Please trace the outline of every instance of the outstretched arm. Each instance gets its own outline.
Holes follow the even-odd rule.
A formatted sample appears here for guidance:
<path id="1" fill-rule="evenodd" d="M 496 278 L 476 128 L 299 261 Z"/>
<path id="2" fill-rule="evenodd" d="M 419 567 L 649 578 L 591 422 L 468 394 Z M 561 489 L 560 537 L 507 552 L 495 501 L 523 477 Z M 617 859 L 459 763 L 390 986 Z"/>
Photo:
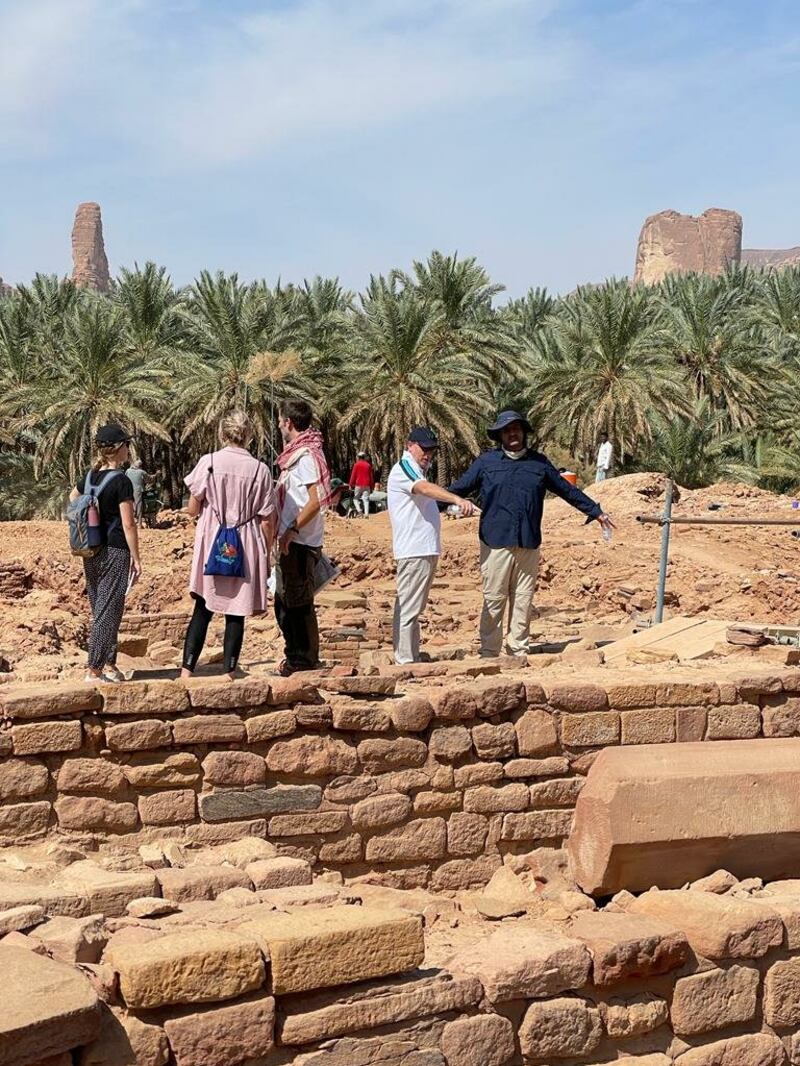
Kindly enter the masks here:
<path id="1" fill-rule="evenodd" d="M 463 517 L 468 517 L 479 513 L 479 509 L 471 501 L 463 499 L 459 496 L 433 483 L 422 479 L 415 482 L 411 489 L 411 493 L 425 496 L 446 504 L 458 506 Z"/>

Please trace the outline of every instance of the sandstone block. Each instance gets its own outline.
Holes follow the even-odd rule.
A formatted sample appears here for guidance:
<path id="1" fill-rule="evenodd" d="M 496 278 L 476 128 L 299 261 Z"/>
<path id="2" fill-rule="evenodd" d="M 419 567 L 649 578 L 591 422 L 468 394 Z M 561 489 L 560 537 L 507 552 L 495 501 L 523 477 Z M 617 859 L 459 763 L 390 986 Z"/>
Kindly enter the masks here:
<path id="1" fill-rule="evenodd" d="M 794 800 L 800 785 L 800 741 L 754 740 L 607 749 L 599 753 L 576 804 L 575 823 L 567 846 L 573 877 L 585 891 L 607 895 L 624 888 L 635 892 L 656 885 L 663 888 L 677 887 L 724 867 L 739 878 L 756 875 L 768 878 L 780 877 L 800 863 L 800 812 Z"/>
<path id="2" fill-rule="evenodd" d="M 250 876 L 236 867 L 195 865 L 184 868 L 167 868 L 156 871 L 156 876 L 164 898 L 176 903 L 213 899 L 223 891 L 236 887 L 251 888 Z"/>
<path id="3" fill-rule="evenodd" d="M 43 835 L 47 832 L 53 807 L 46 800 L 36 802 L 11 804 L 0 807 L 0 839 L 10 843 L 16 843 L 23 839 Z"/>
<path id="4" fill-rule="evenodd" d="M 472 743 L 479 758 L 484 759 L 498 759 L 511 757 L 516 754 L 516 737 L 515 726 L 509 722 L 505 722 L 495 725 L 485 722 L 473 727 L 472 732 Z"/>
<path id="5" fill-rule="evenodd" d="M 82 746 L 82 727 L 80 721 L 47 721 L 12 726 L 11 735 L 14 755 L 29 755 L 77 750 Z"/>
<path id="6" fill-rule="evenodd" d="M 4 990 L 0 1018 L 0 1061 L 6 1066 L 26 1066 L 93 1040 L 98 1033 L 100 1022 L 99 1001 L 87 978 L 72 966 L 39 955 L 29 949 L 0 943 L 0 971 L 3 975 Z"/>
<path id="7" fill-rule="evenodd" d="M 640 744 L 672 743 L 675 739 L 675 713 L 673 708 L 648 708 L 644 709 L 623 711 L 621 715 L 621 739 L 623 745 Z"/>
<path id="8" fill-rule="evenodd" d="M 82 916 L 88 914 L 90 910 L 86 895 L 74 888 L 65 887 L 41 882 L 0 882 L 0 910 L 6 911 L 13 908 L 32 906 L 41 906 L 47 915 L 65 914 L 75 916 Z"/>
<path id="9" fill-rule="evenodd" d="M 606 685 L 608 704 L 611 709 L 624 710 L 636 708 L 646 708 L 656 706 L 656 685 L 647 683 L 627 683 Z"/>
<path id="10" fill-rule="evenodd" d="M 204 846 L 213 846 L 237 841 L 244 837 L 254 837 L 265 838 L 267 830 L 267 824 L 265 818 L 254 818 L 249 820 L 214 823 L 189 824 L 185 827 L 184 834 L 187 841 Z"/>
<path id="11" fill-rule="evenodd" d="M 593 712 L 581 714 L 566 714 L 562 717 L 560 726 L 562 743 L 568 747 L 584 747 L 610 745 L 618 743 L 620 738 L 620 713 L 615 711 Z"/>
<path id="12" fill-rule="evenodd" d="M 741 965 L 734 965 L 725 970 L 716 969 L 680 978 L 676 981 L 671 1010 L 672 1027 L 678 1035 L 693 1035 L 751 1021 L 756 1013 L 760 978 L 757 970 Z"/>
<path id="13" fill-rule="evenodd" d="M 324 732 L 332 728 L 333 718 L 332 707 L 328 704 L 318 704 L 314 705 L 297 705 L 294 709 L 298 729 L 309 729 Z"/>
<path id="14" fill-rule="evenodd" d="M 453 721 L 470 719 L 478 716 L 478 704 L 471 686 L 460 685 L 438 689 L 430 689 L 424 692 L 422 697 L 429 701 L 432 707 L 435 718 Z"/>
<path id="15" fill-rule="evenodd" d="M 388 832 L 376 835 L 367 841 L 365 856 L 367 861 L 386 863 L 416 861 L 443 858 L 446 853 L 446 826 L 443 818 L 430 818 L 413 820 Z"/>
<path id="16" fill-rule="evenodd" d="M 355 804 L 373 794 L 378 790 L 378 784 L 375 778 L 366 774 L 360 774 L 356 776 L 346 775 L 336 778 L 325 787 L 324 794 L 325 799 L 331 802 L 339 804 Z"/>
<path id="17" fill-rule="evenodd" d="M 405 737 L 400 737 L 393 740 L 376 738 L 362 741 L 358 744 L 358 760 L 363 768 L 369 773 L 381 773 L 408 767 L 422 767 L 427 757 L 427 747 L 421 740 Z M 355 768 L 351 766 L 343 773 Z"/>
<path id="18" fill-rule="evenodd" d="M 547 755 L 556 749 L 558 743 L 554 716 L 548 711 L 539 707 L 529 707 L 514 725 L 517 742 L 518 755 L 525 756 L 538 757 Z"/>
<path id="19" fill-rule="evenodd" d="M 764 735 L 768 737 L 795 737 L 800 735 L 800 698 L 793 696 L 775 695 L 762 697 Z"/>
<path id="20" fill-rule="evenodd" d="M 462 792 L 450 792 L 433 790 L 420 792 L 414 797 L 413 804 L 415 813 L 422 815 L 437 813 L 447 813 L 460 810 L 462 803 Z"/>
<path id="21" fill-rule="evenodd" d="M 58 790 L 64 792 L 89 793 L 98 792 L 112 795 L 125 790 L 127 782 L 119 766 L 102 758 L 67 758 L 63 763 L 56 776 Z"/>
<path id="22" fill-rule="evenodd" d="M 294 733 L 296 729 L 296 718 L 294 712 L 287 710 L 282 710 L 247 718 L 245 724 L 248 742 L 252 744 L 272 740 L 280 736 L 285 736 Z"/>
<path id="23" fill-rule="evenodd" d="M 535 811 L 506 814 L 503 820 L 501 839 L 514 841 L 531 840 L 550 840 L 562 838 L 568 835 L 574 814 L 569 810 L 555 810 L 553 811 Z"/>
<path id="24" fill-rule="evenodd" d="M 320 688 L 328 692 L 360 697 L 371 697 L 390 696 L 394 695 L 396 684 L 396 678 L 389 676 L 379 676 L 375 675 L 361 676 L 334 677 L 329 675 L 320 680 Z"/>
<path id="25" fill-rule="evenodd" d="M 610 1038 L 617 1040 L 641 1036 L 653 1031 L 669 1021 L 669 1009 L 666 1000 L 649 993 L 643 993 L 632 997 L 619 997 L 611 999 L 608 1003 L 600 1003 L 600 1011 L 604 1026 Z M 637 1063 L 647 1061 L 636 1059 Z"/>
<path id="26" fill-rule="evenodd" d="M 746 739 L 758 737 L 761 732 L 761 714 L 759 708 L 752 704 L 740 704 L 738 705 L 723 705 L 709 709 L 708 714 L 708 729 L 707 736 L 709 740 Z"/>
<path id="27" fill-rule="evenodd" d="M 9 933 L 15 931 L 24 931 L 33 927 L 44 921 L 46 916 L 43 907 L 36 905 L 24 905 L 0 911 L 0 937 L 4 937 Z"/>
<path id="28" fill-rule="evenodd" d="M 561 997 L 540 1003 L 533 1003 L 526 1012 L 519 1030 L 520 1047 L 524 1055 L 535 1058 L 579 1056 L 584 1057 L 598 1047 L 602 1038 L 602 1026 L 599 1011 L 582 999 Z"/>
<path id="29" fill-rule="evenodd" d="M 324 839 L 319 850 L 319 863 L 346 864 L 360 862 L 363 857 L 363 844 L 361 836 L 357 833 L 353 833 L 333 838 Z"/>
<path id="30" fill-rule="evenodd" d="M 630 911 L 666 921 L 683 931 L 694 951 L 710 959 L 762 957 L 771 947 L 781 945 L 783 938 L 783 926 L 778 915 L 767 908 L 744 900 L 718 896 L 711 893 L 654 890 L 646 893 L 630 904 Z"/>
<path id="31" fill-rule="evenodd" d="M 275 889 L 301 885 L 307 885 L 312 883 L 312 873 L 310 865 L 302 860 L 288 857 L 275 857 L 256 860 L 246 865 L 245 872 L 252 882 L 255 889 Z"/>
<path id="32" fill-rule="evenodd" d="M 441 864 L 430 875 L 430 887 L 433 892 L 463 890 L 483 887 L 489 882 L 496 870 L 502 866 L 502 860 L 499 854 L 490 854 L 471 858 L 452 859 Z M 424 885 L 428 878 L 422 878 L 419 883 Z"/>
<path id="33" fill-rule="evenodd" d="M 465 727 L 456 725 L 454 726 L 440 726 L 432 730 L 428 743 L 429 751 L 435 758 L 453 762 L 462 759 L 472 751 L 472 740 L 469 732 Z"/>
<path id="34" fill-rule="evenodd" d="M 456 952 L 449 965 L 452 972 L 473 974 L 478 977 L 489 1000 L 494 1003 L 518 999 L 550 997 L 569 989 L 579 988 L 589 980 L 591 959 L 586 947 L 579 942 L 521 921 L 501 926 L 491 935 Z"/>
<path id="35" fill-rule="evenodd" d="M 508 715 L 524 706 L 526 696 L 525 687 L 523 683 L 519 681 L 489 678 L 475 680 L 470 687 L 476 702 L 479 716 L 488 718 Z"/>
<path id="36" fill-rule="evenodd" d="M 108 937 L 104 929 L 104 915 L 94 915 L 84 918 L 76 918 L 61 916 L 51 918 L 31 932 L 31 937 L 43 945 L 52 957 L 67 963 L 98 963 Z"/>
<path id="37" fill-rule="evenodd" d="M 505 777 L 511 779 L 554 776 L 562 776 L 570 772 L 570 761 L 565 757 L 551 757 L 547 758 L 522 758 L 512 759 L 505 763 L 503 769 Z"/>
<path id="38" fill-rule="evenodd" d="M 489 819 L 481 814 L 457 812 L 453 814 L 447 821 L 447 850 L 451 855 L 460 856 L 470 856 L 482 853 L 488 832 L 489 826 Z"/>
<path id="39" fill-rule="evenodd" d="M 659 684 L 656 691 L 656 706 L 710 706 L 719 704 L 719 688 L 714 682 L 668 682 Z"/>
<path id="40" fill-rule="evenodd" d="M 734 1037 L 691 1049 L 680 1055 L 677 1061 L 681 1066 L 784 1066 L 786 1060 L 783 1045 L 777 1036 L 759 1033 Z"/>
<path id="41" fill-rule="evenodd" d="M 302 913 L 283 915 L 269 913 L 255 917 L 241 926 L 242 933 L 256 938 L 264 947 L 270 959 L 272 989 L 276 995 L 346 984 L 412 969 L 420 964 L 424 955 L 423 927 L 419 917 L 391 909 L 343 906 L 320 909 L 305 908 Z"/>
<path id="42" fill-rule="evenodd" d="M 88 860 L 73 863 L 64 869 L 54 883 L 54 887 L 65 893 L 72 891 L 86 900 L 86 908 L 77 913 L 69 910 L 54 911 L 48 909 L 48 913 L 65 913 L 80 916 L 90 913 L 101 913 L 108 917 L 117 917 L 125 914 L 128 903 L 133 899 L 156 894 L 157 884 L 154 872 L 150 870 L 117 871 L 105 869 Z"/>
<path id="43" fill-rule="evenodd" d="M 270 749 L 267 755 L 267 766 L 271 771 L 301 776 L 318 777 L 352 773 L 356 770 L 358 763 L 355 747 L 350 743 L 338 738 L 326 736 L 298 736 L 289 740 L 277 741 Z"/>
<path id="44" fill-rule="evenodd" d="M 684 933 L 666 923 L 639 914 L 583 911 L 572 916 L 567 930 L 569 935 L 584 942 L 591 953 L 593 961 L 593 983 L 599 986 L 609 985 L 625 979 L 648 977 L 666 973 L 683 965 L 689 957 L 689 943 Z"/>
<path id="45" fill-rule="evenodd" d="M 312 810 L 317 808 L 321 802 L 322 792 L 319 786 L 311 785 L 294 786 L 289 785 L 270 788 L 261 788 L 242 791 L 226 791 L 209 794 L 204 794 L 199 797 L 200 814 L 205 822 L 223 822 L 235 819 L 251 818 L 292 811 Z"/>
<path id="46" fill-rule="evenodd" d="M 226 930 L 196 928 L 190 931 L 165 934 L 145 943 L 113 944 L 106 950 L 106 959 L 120 974 L 120 989 L 128 1007 L 147 1009 L 176 1004 L 203 1003 L 229 1000 L 261 988 L 265 979 L 264 963 L 259 949 L 254 940 Z"/>
<path id="47" fill-rule="evenodd" d="M 503 763 L 497 762 L 488 762 L 461 766 L 454 769 L 454 784 L 457 789 L 462 790 L 475 785 L 492 783 L 502 780 L 504 773 Z"/>
<path id="48" fill-rule="evenodd" d="M 479 981 L 473 977 L 451 977 L 448 973 L 432 977 L 411 975 L 408 979 L 387 984 L 372 982 L 353 989 L 339 989 L 335 993 L 323 992 L 304 997 L 299 1004 L 287 1006 L 280 1033 L 281 1044 L 302 1045 L 358 1031 L 363 1031 L 412 1019 L 473 1008 L 479 1003 L 482 993 Z"/>
<path id="49" fill-rule="evenodd" d="M 234 714 L 218 714 L 216 715 L 198 715 L 175 719 L 172 724 L 175 745 L 240 742 L 244 741 L 246 735 L 244 721 Z"/>
<path id="50" fill-rule="evenodd" d="M 421 732 L 427 728 L 433 717 L 433 708 L 428 700 L 414 696 L 410 696 L 387 702 L 386 706 L 394 728 L 400 732 Z"/>
<path id="51" fill-rule="evenodd" d="M 549 692 L 549 702 L 551 706 L 563 711 L 576 713 L 593 712 L 601 712 L 607 710 L 609 704 L 605 688 L 592 684 L 563 683 L 554 685 Z"/>
<path id="52" fill-rule="evenodd" d="M 263 677 L 253 676 L 242 679 L 237 679 L 231 682 L 226 678 L 213 678 L 197 677 L 182 682 L 187 691 L 191 707 L 209 710 L 237 710 L 243 708 L 260 707 L 269 703 L 270 691 L 270 681 Z"/>
<path id="53" fill-rule="evenodd" d="M 169 826 L 193 821 L 196 816 L 196 796 L 193 790 L 171 790 L 140 797 L 138 801 L 139 815 L 143 825 Z"/>
<path id="54" fill-rule="evenodd" d="M 122 767 L 122 771 L 129 784 L 136 789 L 145 789 L 191 787 L 200 781 L 200 763 L 196 756 L 188 752 L 165 753 L 155 759 L 151 754 L 143 755 L 135 754 L 129 757 L 130 761 Z"/>
<path id="55" fill-rule="evenodd" d="M 337 833 L 344 829 L 347 824 L 348 818 L 347 813 L 343 811 L 315 811 L 310 813 L 290 814 L 280 814 L 270 819 L 269 826 L 269 833 L 270 837 Z"/>
<path id="56" fill-rule="evenodd" d="M 769 1025 L 780 1028 L 796 1027 L 800 1022 L 800 957 L 774 962 L 765 975 L 764 994 L 764 1017 Z"/>
<path id="57" fill-rule="evenodd" d="M 49 780 L 48 768 L 42 763 L 32 759 L 17 759 L 11 758 L 0 762 L 0 803 L 6 803 L 13 800 L 25 799 L 40 795 L 47 790 Z"/>
<path id="58" fill-rule="evenodd" d="M 43 683 L 5 685 L 0 693 L 0 717 L 10 720 L 17 720 L 37 718 L 46 718 L 95 710 L 100 708 L 102 704 L 101 696 L 94 687 L 83 684 Z"/>
<path id="59" fill-rule="evenodd" d="M 334 729 L 358 732 L 384 732 L 389 730 L 392 724 L 389 712 L 379 705 L 361 702 L 355 700 L 348 702 L 340 700 L 332 704 L 332 723 Z"/>
<path id="60" fill-rule="evenodd" d="M 145 719 L 132 722 L 126 722 L 106 726 L 105 731 L 106 743 L 111 751 L 128 751 L 151 750 L 172 746 L 172 731 L 169 722 L 157 719 Z"/>
<path id="61" fill-rule="evenodd" d="M 354 804 L 350 812 L 351 821 L 354 827 L 360 831 L 377 829 L 397 824 L 408 820 L 412 811 L 412 800 L 406 795 L 398 793 L 386 793 L 367 797 Z"/>
<path id="62" fill-rule="evenodd" d="M 705 735 L 708 709 L 704 707 L 676 707 L 676 740 L 681 743 L 703 741 Z"/>
<path id="63" fill-rule="evenodd" d="M 228 843 L 222 843 L 211 849 L 200 853 L 197 858 L 197 862 L 207 865 L 220 865 L 225 864 L 244 869 L 251 863 L 265 859 L 273 858 L 278 854 L 274 845 L 266 840 L 254 835 L 235 839 Z"/>
<path id="64" fill-rule="evenodd" d="M 216 751 L 208 754 L 202 763 L 204 782 L 212 785 L 234 787 L 263 784 L 266 778 L 266 765 L 263 757 L 251 752 L 241 751 Z"/>
<path id="65" fill-rule="evenodd" d="M 442 1034 L 441 1047 L 448 1066 L 505 1066 L 515 1054 L 514 1028 L 508 1019 L 495 1015 L 479 1015 L 468 1018 L 461 1018 L 446 1024 Z"/>
<path id="66" fill-rule="evenodd" d="M 494 787 L 481 785 L 465 789 L 464 798 L 464 811 L 484 814 L 523 811 L 527 808 L 529 801 L 529 791 L 527 786 L 519 783 Z"/>
<path id="67" fill-rule="evenodd" d="M 164 1027 L 177 1066 L 230 1066 L 231 1062 L 262 1058 L 268 1055 L 274 1046 L 275 1002 L 271 996 L 260 994 L 234 1003 L 206 1008 L 200 1011 L 184 1012 L 165 1021 Z"/>
<path id="68" fill-rule="evenodd" d="M 585 777 L 572 777 L 547 781 L 536 783 L 530 786 L 530 803 L 533 808 L 542 808 L 574 807 L 577 798 L 585 784 Z"/>
<path id="69" fill-rule="evenodd" d="M 109 1007 L 103 1004 L 100 1033 L 97 1039 L 79 1050 L 78 1066 L 166 1066 L 169 1058 L 169 1046 L 163 1029 L 158 1025 L 146 1022 L 118 1007 Z"/>
<path id="70" fill-rule="evenodd" d="M 138 823 L 138 813 L 135 804 L 126 802 L 116 802 L 108 799 L 85 796 L 62 796 L 55 802 L 55 809 L 60 828 L 78 830 L 98 830 L 113 833 L 122 833 L 134 830 Z"/>

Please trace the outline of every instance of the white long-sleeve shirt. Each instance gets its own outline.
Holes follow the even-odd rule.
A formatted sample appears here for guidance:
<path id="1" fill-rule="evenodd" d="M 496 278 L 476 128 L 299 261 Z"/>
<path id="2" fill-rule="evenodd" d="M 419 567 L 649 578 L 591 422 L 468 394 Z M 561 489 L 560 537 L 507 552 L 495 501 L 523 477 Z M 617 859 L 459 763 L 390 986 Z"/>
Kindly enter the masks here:
<path id="1" fill-rule="evenodd" d="M 605 441 L 600 445 L 597 456 L 596 465 L 598 469 L 609 470 L 611 467 L 613 455 L 612 445 L 610 441 Z"/>

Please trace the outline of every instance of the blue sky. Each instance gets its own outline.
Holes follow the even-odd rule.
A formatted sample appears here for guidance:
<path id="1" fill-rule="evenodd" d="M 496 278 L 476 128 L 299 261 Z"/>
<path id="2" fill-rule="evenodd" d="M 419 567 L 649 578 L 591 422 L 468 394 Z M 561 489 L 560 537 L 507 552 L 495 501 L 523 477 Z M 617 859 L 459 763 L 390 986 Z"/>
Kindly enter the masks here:
<path id="1" fill-rule="evenodd" d="M 795 0 L 204 0 L 0 0 L 0 276 L 17 283 L 37 272 L 69 272 L 71 215 L 80 200 L 100 201 L 111 270 L 151 258 L 167 266 L 176 282 L 187 283 L 201 268 L 235 270 L 243 277 L 295 280 L 318 273 L 339 276 L 351 288 L 363 287 L 370 274 L 409 264 L 434 248 L 475 255 L 514 296 L 537 284 L 557 291 L 632 271 L 638 232 L 645 215 L 666 208 L 695 213 L 713 205 L 742 212 L 745 247 L 784 247 L 800 243 L 800 13 Z"/>

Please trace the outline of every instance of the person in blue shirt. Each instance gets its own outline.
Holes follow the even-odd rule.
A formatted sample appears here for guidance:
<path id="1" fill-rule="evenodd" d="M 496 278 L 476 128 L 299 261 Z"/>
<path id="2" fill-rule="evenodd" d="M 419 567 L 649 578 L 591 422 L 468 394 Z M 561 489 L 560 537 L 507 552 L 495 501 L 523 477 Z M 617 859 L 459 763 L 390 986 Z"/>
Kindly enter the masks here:
<path id="1" fill-rule="evenodd" d="M 476 494 L 480 497 L 481 516 L 479 528 L 480 562 L 484 600 L 480 623 L 481 656 L 496 657 L 503 651 L 504 619 L 508 615 L 506 647 L 510 654 L 521 657 L 528 654 L 530 639 L 530 619 L 538 569 L 544 499 L 548 489 L 609 531 L 614 525 L 598 504 L 565 479 L 545 456 L 527 445 L 527 435 L 533 431 L 526 419 L 518 411 L 508 410 L 500 413 L 488 432 L 489 437 L 498 443 L 498 447 L 477 457 L 463 475 L 448 487 L 449 491 L 461 497 Z"/>

